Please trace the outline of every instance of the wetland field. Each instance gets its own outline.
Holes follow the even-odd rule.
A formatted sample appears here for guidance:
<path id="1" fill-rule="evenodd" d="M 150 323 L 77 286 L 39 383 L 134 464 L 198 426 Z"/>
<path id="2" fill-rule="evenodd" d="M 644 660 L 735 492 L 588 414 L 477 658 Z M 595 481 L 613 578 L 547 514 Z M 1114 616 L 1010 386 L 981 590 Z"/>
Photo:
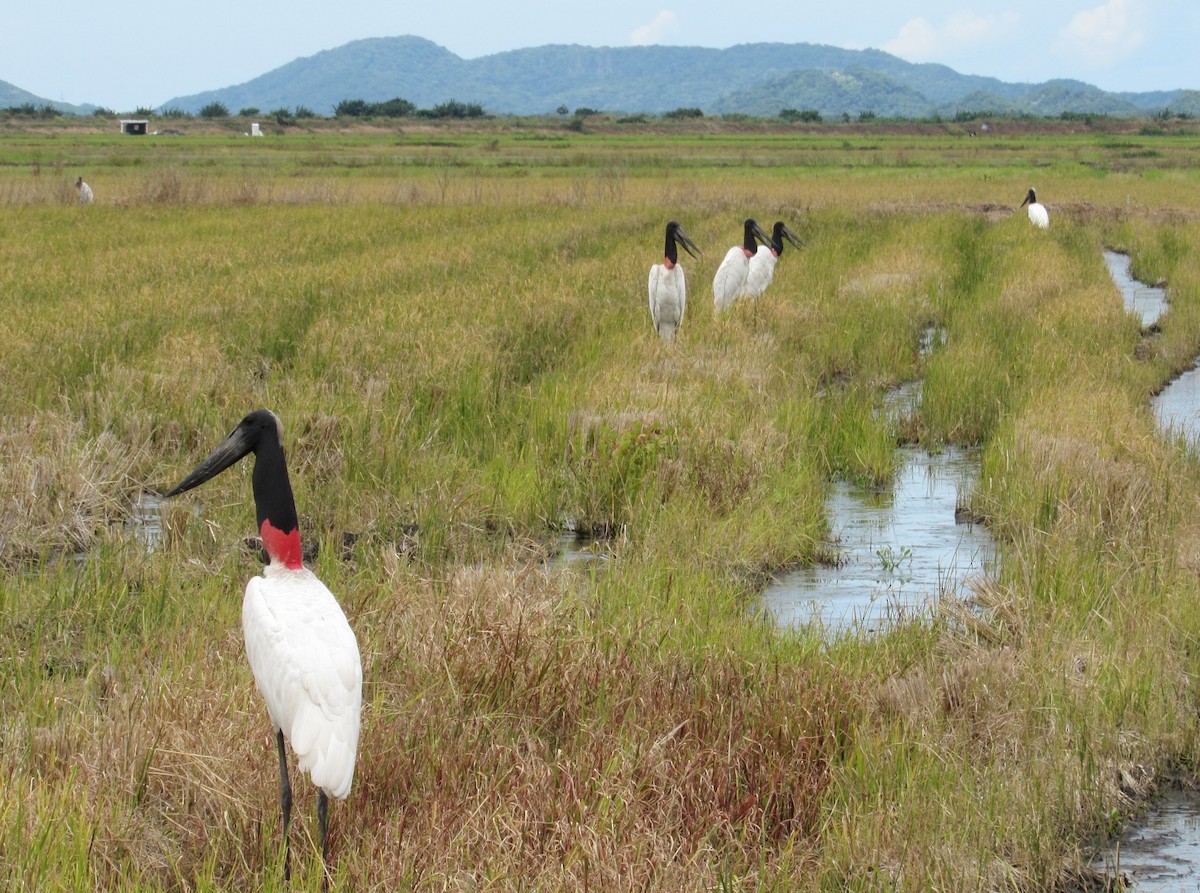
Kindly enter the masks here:
<path id="1" fill-rule="evenodd" d="M 245 660 L 240 619 L 244 583 L 260 570 L 248 462 L 196 492 L 158 502 L 250 409 L 279 414 L 310 564 L 342 603 L 363 653 L 364 707 L 354 790 L 329 810 L 334 891 L 1077 891 L 1110 889 L 1096 858 L 1163 793 L 1200 783 L 1200 455 L 1195 440 L 1159 424 L 1151 399 L 1200 356 L 1200 124 L 1115 121 L 920 125 L 756 126 L 705 120 L 661 126 L 498 119 L 472 123 L 266 128 L 169 123 L 182 133 L 128 138 L 89 122 L 0 126 L 0 890 L 316 891 L 321 885 L 314 788 L 293 768 L 292 884 L 284 884 L 274 732 Z M 837 562 L 840 532 L 828 513 L 831 493 L 889 489 L 911 450 L 979 457 L 953 512 L 988 531 L 996 554 L 956 591 L 927 592 L 929 607 L 873 629 L 778 620 L 761 598 L 773 581 Z M 711 278 L 747 218 L 786 222 L 805 244 L 784 250 L 768 293 L 714 318 Z M 684 258 L 689 308 L 677 341 L 664 344 L 650 326 L 646 281 L 673 218 L 705 253 Z M 1150 326 L 1125 308 L 1104 252 L 1128 253 L 1136 279 L 1166 286 L 1167 310 Z M 1050 229 L 1036 231 L 1018 206 L 1031 185 L 1050 212 Z M 897 419 L 882 408 L 889 395 L 919 380 L 921 399 Z M 73 184 L 82 175 L 96 200 L 81 206 Z M 899 564 L 909 544 L 900 543 L 878 559 Z"/>

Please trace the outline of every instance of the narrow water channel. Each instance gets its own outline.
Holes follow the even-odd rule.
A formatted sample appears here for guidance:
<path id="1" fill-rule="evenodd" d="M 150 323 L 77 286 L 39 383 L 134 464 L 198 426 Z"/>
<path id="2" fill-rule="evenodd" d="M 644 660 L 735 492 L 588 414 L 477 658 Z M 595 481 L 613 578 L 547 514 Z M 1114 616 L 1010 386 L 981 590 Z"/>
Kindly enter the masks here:
<path id="1" fill-rule="evenodd" d="M 1157 798 L 1146 816 L 1134 827 L 1127 830 L 1118 844 L 1092 867 L 1111 878 L 1122 877 L 1127 884 L 1123 889 L 1136 893 L 1174 893 L 1200 890 L 1200 796 L 1197 792 L 1172 790 Z"/>
<path id="2" fill-rule="evenodd" d="M 765 589 L 763 602 L 779 625 L 796 625 L 818 620 L 827 631 L 877 632 L 895 622 L 925 613 L 944 592 L 964 595 L 968 578 L 990 571 L 996 559 L 995 543 L 984 527 L 960 519 L 964 499 L 978 477 L 981 462 L 977 451 L 951 447 L 936 454 L 908 446 L 899 450 L 900 466 L 890 490 L 873 491 L 839 481 L 834 484 L 826 506 L 839 556 L 837 564 L 799 568 L 780 577 Z"/>
<path id="3" fill-rule="evenodd" d="M 1114 282 L 1121 291 L 1126 310 L 1139 317 L 1143 328 L 1148 329 L 1156 325 L 1168 306 L 1165 289 L 1145 284 L 1133 278 L 1130 272 L 1132 260 L 1127 254 L 1106 250 L 1104 254 L 1105 263 Z"/>
<path id="4" fill-rule="evenodd" d="M 1140 893 L 1171 893 L 1200 890 L 1200 792 L 1171 790 L 1156 798 L 1145 818 L 1128 828 L 1119 841 L 1092 864 L 1094 868 L 1112 878 L 1121 877 L 1127 885 L 1121 888 Z M 1200 369 L 1193 369 L 1177 378 L 1151 401 L 1162 430 L 1170 436 L 1180 436 L 1194 446 L 1200 444 Z M 1144 330 L 1156 325 L 1168 306 L 1166 291 L 1134 280 L 1129 274 L 1130 258 L 1122 254 L 1106 251 L 1105 260 L 1116 285 L 1121 289 L 1127 310 L 1140 316 Z"/>
<path id="5" fill-rule="evenodd" d="M 897 449 L 897 471 L 890 487 L 876 491 L 836 480 L 825 506 L 838 561 L 794 570 L 776 578 L 763 592 L 762 604 L 778 625 L 789 626 L 818 622 L 826 632 L 876 633 L 899 621 L 927 614 L 945 593 L 965 597 L 969 578 L 992 573 L 997 559 L 996 545 L 987 529 L 966 519 L 962 509 L 982 467 L 979 450 L 950 447 L 934 454 L 915 446 Z M 883 395 L 881 411 L 893 425 L 920 412 L 923 390 L 921 380 L 907 382 Z M 948 341 L 943 328 L 929 328 L 922 336 L 919 351 L 923 359 Z"/>

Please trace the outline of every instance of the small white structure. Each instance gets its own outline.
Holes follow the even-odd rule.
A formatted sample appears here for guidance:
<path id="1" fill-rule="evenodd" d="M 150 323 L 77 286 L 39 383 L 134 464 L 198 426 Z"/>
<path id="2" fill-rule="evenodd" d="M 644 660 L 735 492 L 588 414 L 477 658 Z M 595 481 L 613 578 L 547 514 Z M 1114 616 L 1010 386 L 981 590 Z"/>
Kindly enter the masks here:
<path id="1" fill-rule="evenodd" d="M 250 135 L 253 137 L 259 137 L 263 136 L 258 122 L 252 122 Z"/>
<path id="2" fill-rule="evenodd" d="M 82 204 L 91 204 L 94 199 L 93 191 L 81 176 L 77 180 L 76 187 L 79 194 L 79 199 Z"/>
<path id="3" fill-rule="evenodd" d="M 146 135 L 148 131 L 148 120 L 144 119 L 120 119 L 121 133 L 127 135 Z"/>

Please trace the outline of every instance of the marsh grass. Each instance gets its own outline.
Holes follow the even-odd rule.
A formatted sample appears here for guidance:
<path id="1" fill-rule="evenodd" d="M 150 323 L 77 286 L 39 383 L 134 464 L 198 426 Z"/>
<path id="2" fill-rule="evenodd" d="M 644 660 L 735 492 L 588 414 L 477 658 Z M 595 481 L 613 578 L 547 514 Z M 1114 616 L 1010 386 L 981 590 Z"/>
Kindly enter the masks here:
<path id="1" fill-rule="evenodd" d="M 5 134 L 0 182 L 0 885 L 40 889 L 281 890 L 277 790 L 270 728 L 244 663 L 236 618 L 243 582 L 258 569 L 243 540 L 253 528 L 247 467 L 164 507 L 164 546 L 151 554 L 125 528 L 135 497 L 174 484 L 250 408 L 270 405 L 282 418 L 305 536 L 320 547 L 315 568 L 346 607 L 364 654 L 366 705 L 356 790 L 333 808 L 335 883 L 341 889 L 1065 889 L 1089 852 L 1172 773 L 1196 766 L 1197 456 L 1156 432 L 1148 396 L 1200 352 L 1198 230 L 1181 187 L 1195 176 L 1175 139 L 1133 159 L 1098 137 L 1011 138 L 969 147 L 956 134 L 811 138 L 600 134 L 531 141 L 528 133 L 321 136 L 230 146 L 228 136 L 151 145 L 80 136 L 65 153 Z M 1004 553 L 1000 572 L 978 582 L 970 604 L 948 600 L 932 620 L 904 623 L 876 638 L 774 629 L 754 615 L 756 594 L 771 570 L 822 560 L 825 491 L 839 477 L 885 486 L 894 473 L 897 432 L 879 406 L 884 392 L 919 377 L 924 401 L 903 436 L 983 448 L 983 475 L 968 508 L 986 521 Z M 714 317 L 708 299 L 716 265 L 751 210 L 762 221 L 793 221 L 806 247 L 787 251 L 758 305 Z M 650 329 L 644 273 L 660 251 L 661 225 L 679 218 L 706 255 L 685 261 L 690 308 L 678 341 L 665 346 Z M 1145 335 L 1122 311 L 1100 248 L 1121 246 L 1133 254 L 1136 275 L 1170 285 L 1160 333 Z M 545 561 L 563 525 L 608 537 L 605 563 L 554 572 Z M 298 782 L 296 888 L 316 889 L 312 790 Z M 1056 217 L 1048 234 L 996 208 L 1016 204 L 1035 173 Z M 95 166 L 98 202 L 87 209 L 62 198 L 61 184 L 80 163 Z M 1033 145 L 1054 158 L 1054 189 L 1021 160 Z"/>

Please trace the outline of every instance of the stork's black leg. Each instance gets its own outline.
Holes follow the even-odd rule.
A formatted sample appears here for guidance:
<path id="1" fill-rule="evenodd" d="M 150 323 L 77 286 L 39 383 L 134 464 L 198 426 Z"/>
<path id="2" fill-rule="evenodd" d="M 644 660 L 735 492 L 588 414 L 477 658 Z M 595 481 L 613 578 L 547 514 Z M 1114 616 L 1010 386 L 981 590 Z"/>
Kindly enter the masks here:
<path id="1" fill-rule="evenodd" d="M 322 861 L 322 891 L 328 893 L 329 885 L 329 876 L 327 839 L 328 821 L 327 817 L 328 811 L 328 799 L 324 790 L 319 791 L 317 810 Z"/>
<path id="2" fill-rule="evenodd" d="M 279 759 L 280 775 L 280 802 L 283 820 L 284 856 L 284 871 L 285 881 L 290 881 L 290 837 L 289 833 L 292 802 L 292 793 L 288 773 L 284 737 L 281 730 L 277 730 L 276 738 Z"/>

